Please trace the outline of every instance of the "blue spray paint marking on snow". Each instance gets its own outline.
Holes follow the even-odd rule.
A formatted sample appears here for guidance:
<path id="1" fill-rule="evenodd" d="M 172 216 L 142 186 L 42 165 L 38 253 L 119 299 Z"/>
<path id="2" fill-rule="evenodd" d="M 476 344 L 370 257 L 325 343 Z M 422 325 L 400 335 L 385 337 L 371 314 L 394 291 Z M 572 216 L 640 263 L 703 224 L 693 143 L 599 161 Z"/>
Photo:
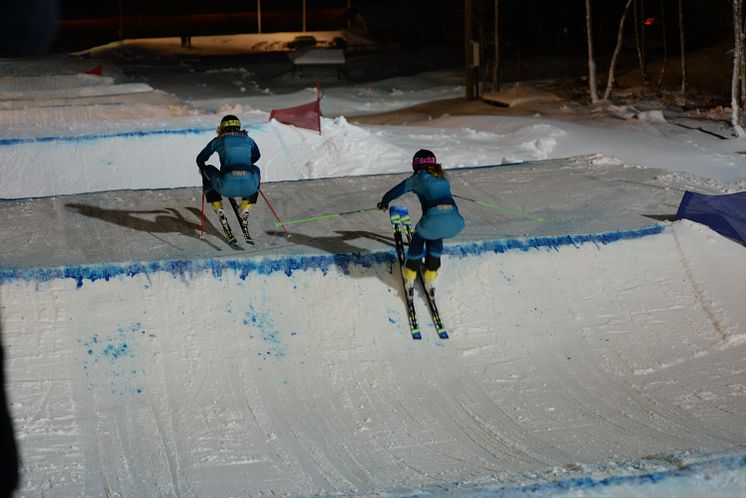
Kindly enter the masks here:
<path id="1" fill-rule="evenodd" d="M 386 308 L 386 310 L 387 318 L 389 323 L 393 324 L 397 324 L 398 321 L 397 316 L 398 318 L 398 313 L 390 306 Z"/>
<path id="2" fill-rule="evenodd" d="M 22 137 L 16 137 L 0 138 L 0 147 L 7 147 L 19 145 L 64 142 L 69 142 L 76 143 L 123 138 L 125 139 L 151 137 L 152 136 L 185 135 L 214 135 L 215 131 L 214 127 L 196 127 L 192 128 L 157 130 L 134 130 L 82 135 L 60 136 Z M 261 133 L 266 132 L 267 123 L 253 123 L 245 125 L 245 129 L 253 133 Z"/>
<path id="3" fill-rule="evenodd" d="M 142 393 L 143 389 L 138 385 L 138 378 L 145 374 L 142 368 L 137 367 L 135 360 L 140 337 L 155 338 L 155 335 L 146 331 L 139 322 L 133 322 L 126 326 L 118 326 L 115 335 L 109 335 L 103 338 L 96 334 L 85 340 L 79 340 L 85 349 L 82 365 L 89 390 L 107 389 L 113 394 Z"/>
<path id="4" fill-rule="evenodd" d="M 396 260 L 393 250 L 372 253 L 361 253 L 285 256 L 255 260 L 250 258 L 235 259 L 229 258 L 219 258 L 203 260 L 170 260 L 123 264 L 107 264 L 71 266 L 52 268 L 12 268 L 0 269 L 0 285 L 18 280 L 36 282 L 43 282 L 61 279 L 73 279 L 81 288 L 85 282 L 108 281 L 113 278 L 155 274 L 161 272 L 169 273 L 177 279 L 208 270 L 217 278 L 228 272 L 238 275 L 243 281 L 252 274 L 265 275 L 282 273 L 290 277 L 296 271 L 317 270 L 326 275 L 333 267 L 348 275 L 351 268 L 372 268 L 384 264 L 391 265 Z M 509 251 L 556 250 L 564 246 L 579 247 L 584 244 L 605 245 L 620 241 L 634 239 L 659 234 L 665 230 L 664 226 L 656 224 L 634 230 L 606 232 L 582 235 L 569 235 L 554 237 L 540 237 L 524 239 L 506 239 L 455 244 L 446 246 L 444 253 L 454 257 L 463 258 L 478 256 L 487 253 L 505 253 Z"/>
<path id="5" fill-rule="evenodd" d="M 287 356 L 287 346 L 283 340 L 282 333 L 276 327 L 274 321 L 269 315 L 268 310 L 261 310 L 257 311 L 253 305 L 249 305 L 243 321 L 244 325 L 258 329 L 262 340 L 264 343 L 262 351 L 258 352 L 258 356 L 268 357 L 283 358 Z M 251 333 L 249 337 L 253 339 L 255 336 Z"/>

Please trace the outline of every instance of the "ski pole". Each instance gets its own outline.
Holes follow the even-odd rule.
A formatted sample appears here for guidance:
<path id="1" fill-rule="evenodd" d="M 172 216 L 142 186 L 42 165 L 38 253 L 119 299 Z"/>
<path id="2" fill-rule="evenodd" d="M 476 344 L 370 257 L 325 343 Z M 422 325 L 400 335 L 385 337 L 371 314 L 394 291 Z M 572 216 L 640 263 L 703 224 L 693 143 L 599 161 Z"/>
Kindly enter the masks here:
<path id="1" fill-rule="evenodd" d="M 505 207 L 495 204 L 487 203 L 487 202 L 458 195 L 452 193 L 453 197 L 454 197 L 472 202 L 481 206 L 502 211 L 508 213 L 534 220 L 534 221 L 543 222 L 544 218 L 540 216 L 536 216 L 517 209 Z"/>
<path id="2" fill-rule="evenodd" d="M 276 212 L 266 196 L 262 190 L 258 190 L 271 210 L 278 222 L 285 232 L 288 239 L 290 239 L 291 235 Z"/>
<path id="3" fill-rule="evenodd" d="M 331 213 L 327 213 L 303 218 L 299 218 L 285 221 L 285 225 L 290 225 L 299 224 L 327 219 L 337 217 L 366 212 L 371 211 L 378 210 L 377 206 L 371 208 L 367 208 L 356 210 L 343 212 Z M 278 229 L 281 225 L 276 222 L 275 224 Z"/>
<path id="4" fill-rule="evenodd" d="M 200 237 L 199 235 L 200 240 L 204 240 L 205 226 L 205 194 L 203 189 L 202 196 L 201 218 L 200 233 Z"/>

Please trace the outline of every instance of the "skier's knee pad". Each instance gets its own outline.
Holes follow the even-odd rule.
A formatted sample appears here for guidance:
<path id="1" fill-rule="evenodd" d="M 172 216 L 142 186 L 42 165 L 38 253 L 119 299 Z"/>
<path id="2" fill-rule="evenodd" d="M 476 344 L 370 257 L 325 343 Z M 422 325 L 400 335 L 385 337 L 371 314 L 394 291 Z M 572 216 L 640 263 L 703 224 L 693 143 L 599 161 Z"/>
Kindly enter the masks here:
<path id="1" fill-rule="evenodd" d="M 441 265 L 441 262 L 440 257 L 428 256 L 427 256 L 425 260 L 425 269 L 429 271 L 437 271 Z"/>

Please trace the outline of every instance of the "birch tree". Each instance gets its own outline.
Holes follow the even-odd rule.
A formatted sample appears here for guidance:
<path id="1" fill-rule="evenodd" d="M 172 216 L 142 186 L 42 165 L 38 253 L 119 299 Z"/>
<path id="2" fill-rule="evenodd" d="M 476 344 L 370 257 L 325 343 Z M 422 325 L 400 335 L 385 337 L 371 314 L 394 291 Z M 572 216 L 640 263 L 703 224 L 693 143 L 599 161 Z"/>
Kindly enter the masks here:
<path id="1" fill-rule="evenodd" d="M 623 39 L 623 34 L 625 22 L 630 6 L 634 0 L 628 0 L 621 17 L 618 32 L 616 46 L 611 61 L 608 76 L 606 89 L 604 95 L 604 100 L 609 99 L 612 91 L 615 80 L 615 68 L 618 57 L 621 50 Z"/>
<path id="2" fill-rule="evenodd" d="M 683 0 L 678 0 L 679 24 L 680 51 L 681 67 L 681 92 L 686 99 L 687 83 L 687 65 L 685 45 L 684 17 L 683 4 Z"/>
<path id="3" fill-rule="evenodd" d="M 666 18 L 665 11 L 664 0 L 660 0 L 660 6 L 661 26 L 662 32 L 663 54 L 663 60 L 660 71 L 658 79 L 656 83 L 656 87 L 661 87 L 664 79 L 667 66 L 668 62 L 668 43 L 666 27 Z"/>
<path id="4" fill-rule="evenodd" d="M 741 69 L 743 58 L 743 31 L 742 26 L 743 0 L 733 0 L 733 16 L 734 42 L 734 54 L 732 80 L 731 95 L 731 102 L 732 114 L 731 118 L 734 135 L 738 137 L 744 137 L 746 134 L 741 124 L 740 107 Z"/>
<path id="5" fill-rule="evenodd" d="M 644 29 L 644 25 L 641 20 L 644 20 L 644 2 L 640 2 L 640 0 L 634 0 L 634 15 L 635 37 L 636 47 L 638 58 L 640 76 L 643 84 L 647 86 L 648 78 L 646 64 Z"/>
<path id="6" fill-rule="evenodd" d="M 598 103 L 598 98 L 596 82 L 596 66 L 593 54 L 592 20 L 591 13 L 591 0 L 585 0 L 586 14 L 587 47 L 588 51 L 589 84 L 590 90 L 590 95 L 592 103 Z"/>
<path id="7" fill-rule="evenodd" d="M 500 79 L 499 75 L 500 55 L 499 17 L 499 0 L 494 0 L 494 54 L 492 72 L 492 91 L 496 92 L 500 90 Z"/>

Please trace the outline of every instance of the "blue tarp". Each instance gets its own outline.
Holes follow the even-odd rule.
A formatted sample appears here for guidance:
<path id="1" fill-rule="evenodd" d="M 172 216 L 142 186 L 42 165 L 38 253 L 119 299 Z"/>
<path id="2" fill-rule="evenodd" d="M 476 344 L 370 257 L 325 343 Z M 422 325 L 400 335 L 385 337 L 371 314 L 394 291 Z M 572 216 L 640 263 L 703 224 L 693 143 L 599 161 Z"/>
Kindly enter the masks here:
<path id="1" fill-rule="evenodd" d="M 746 245 L 746 191 L 732 194 L 720 195 L 707 195 L 687 191 L 683 196 L 675 219 L 687 219 L 708 226 L 720 234 Z"/>

